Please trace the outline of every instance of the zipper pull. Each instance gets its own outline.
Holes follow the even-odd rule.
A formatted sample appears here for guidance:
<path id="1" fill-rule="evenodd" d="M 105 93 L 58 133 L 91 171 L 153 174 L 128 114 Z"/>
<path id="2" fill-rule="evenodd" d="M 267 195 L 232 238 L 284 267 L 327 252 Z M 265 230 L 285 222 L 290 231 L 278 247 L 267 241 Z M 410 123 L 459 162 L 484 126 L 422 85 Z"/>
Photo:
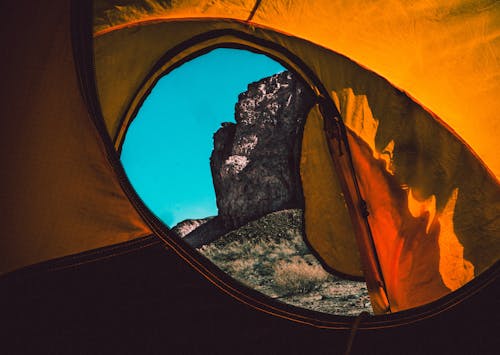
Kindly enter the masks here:
<path id="1" fill-rule="evenodd" d="M 319 108 L 324 120 L 324 129 L 326 134 L 329 139 L 333 139 L 337 140 L 338 144 L 338 153 L 341 157 L 344 153 L 342 146 L 342 142 L 344 139 L 342 132 L 342 128 L 340 120 L 339 114 L 333 103 L 322 96 L 318 96 L 318 100 Z"/>
<path id="2" fill-rule="evenodd" d="M 361 199 L 359 208 L 360 206 L 361 213 L 364 218 L 367 218 L 369 215 L 370 214 L 368 209 L 367 204 L 365 200 Z"/>
<path id="3" fill-rule="evenodd" d="M 337 140 L 338 146 L 339 156 L 342 156 L 344 154 L 342 146 L 342 137 L 340 125 L 339 118 L 335 116 L 332 118 L 328 116 L 324 118 L 324 129 L 328 138 L 331 139 Z"/>

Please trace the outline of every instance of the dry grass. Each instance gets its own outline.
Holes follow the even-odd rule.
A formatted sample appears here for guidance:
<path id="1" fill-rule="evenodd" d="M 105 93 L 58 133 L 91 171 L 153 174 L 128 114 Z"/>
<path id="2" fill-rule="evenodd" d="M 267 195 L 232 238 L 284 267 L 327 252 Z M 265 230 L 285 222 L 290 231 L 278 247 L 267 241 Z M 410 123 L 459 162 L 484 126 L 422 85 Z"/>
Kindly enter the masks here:
<path id="1" fill-rule="evenodd" d="M 328 273 L 318 264 L 311 265 L 303 258 L 296 256 L 289 260 L 280 260 L 274 267 L 274 286 L 283 293 L 308 293 L 319 288 L 320 285 L 328 279 Z"/>

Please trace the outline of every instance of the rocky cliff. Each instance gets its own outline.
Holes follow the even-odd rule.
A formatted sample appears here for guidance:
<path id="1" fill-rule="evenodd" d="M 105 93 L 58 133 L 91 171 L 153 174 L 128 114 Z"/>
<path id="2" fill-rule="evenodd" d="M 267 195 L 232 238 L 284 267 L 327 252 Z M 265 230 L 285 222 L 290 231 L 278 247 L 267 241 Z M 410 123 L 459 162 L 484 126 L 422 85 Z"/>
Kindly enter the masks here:
<path id="1" fill-rule="evenodd" d="M 235 228 L 271 212 L 283 209 L 302 207 L 302 197 L 299 171 L 301 132 L 306 116 L 313 103 L 313 97 L 309 90 L 293 73 L 286 71 L 248 85 L 248 91 L 241 94 L 235 108 L 235 116 L 236 124 L 226 122 L 214 135 L 214 147 L 210 162 L 220 218 L 225 227 Z"/>
<path id="2" fill-rule="evenodd" d="M 184 234 L 187 242 L 196 247 L 203 245 L 230 231 L 271 212 L 292 208 L 301 208 L 303 203 L 299 171 L 300 159 L 300 146 L 303 126 L 307 115 L 314 102 L 312 92 L 293 73 L 286 71 L 247 85 L 249 90 L 239 95 L 235 110 L 236 124 L 227 122 L 214 134 L 214 147 L 210 159 L 210 163 L 219 215 L 207 221 L 197 221 L 195 229 L 191 231 L 190 222 L 185 220 L 176 229 Z"/>

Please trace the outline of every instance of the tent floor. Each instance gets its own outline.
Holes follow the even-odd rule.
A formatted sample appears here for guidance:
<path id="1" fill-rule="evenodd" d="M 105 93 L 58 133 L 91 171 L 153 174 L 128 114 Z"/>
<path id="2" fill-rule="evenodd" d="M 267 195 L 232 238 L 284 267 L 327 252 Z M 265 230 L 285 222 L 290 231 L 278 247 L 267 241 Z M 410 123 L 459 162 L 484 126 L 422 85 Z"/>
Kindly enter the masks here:
<path id="1" fill-rule="evenodd" d="M 0 279 L 0 354 L 31 353 L 73 354 L 124 353 L 144 354 L 149 353 L 231 353 L 336 354 L 345 352 L 350 330 L 327 330 L 299 324 L 260 312 L 228 296 L 192 269 L 174 253 L 155 243 L 132 252 L 52 272 L 29 272 Z M 412 324 L 388 329 L 357 331 L 352 351 L 356 354 L 380 353 L 385 354 L 461 354 L 482 354 L 495 353 L 499 346 L 499 282 L 494 282 L 477 294 L 446 312 Z"/>

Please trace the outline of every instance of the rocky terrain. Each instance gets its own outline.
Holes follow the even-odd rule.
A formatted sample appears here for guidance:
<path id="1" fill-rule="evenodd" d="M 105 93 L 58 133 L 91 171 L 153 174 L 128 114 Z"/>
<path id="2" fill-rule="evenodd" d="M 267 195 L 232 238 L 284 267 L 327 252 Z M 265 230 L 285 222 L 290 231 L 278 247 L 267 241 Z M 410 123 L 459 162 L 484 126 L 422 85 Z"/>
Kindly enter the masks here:
<path id="1" fill-rule="evenodd" d="M 313 96 L 301 81 L 289 72 L 283 72 L 249 85 L 247 91 L 241 94 L 235 108 L 236 123 L 224 123 L 214 135 L 214 148 L 211 155 L 210 163 L 219 215 L 203 219 L 182 221 L 172 230 L 211 260 L 219 267 L 237 280 L 271 297 L 290 304 L 327 313 L 356 315 L 363 311 L 372 311 L 365 283 L 340 279 L 326 272 L 304 241 L 302 216 L 303 200 L 300 177 L 300 151 L 301 131 L 308 112 L 313 104 Z"/>
<path id="2" fill-rule="evenodd" d="M 294 209 L 271 213 L 230 232 L 213 242 L 200 248 L 199 251 L 224 271 L 239 281 L 277 300 L 297 306 L 327 313 L 346 315 L 357 315 L 363 311 L 372 312 L 369 298 L 365 283 L 346 280 L 337 277 L 326 272 L 307 246 L 303 239 L 302 210 Z"/>
<path id="3" fill-rule="evenodd" d="M 208 218 L 197 219 L 193 219 L 185 220 L 177 224 L 172 230 L 174 233 L 181 237 L 184 237 L 189 234 L 202 225 L 209 221 L 214 219 L 214 217 L 206 217 Z"/>

